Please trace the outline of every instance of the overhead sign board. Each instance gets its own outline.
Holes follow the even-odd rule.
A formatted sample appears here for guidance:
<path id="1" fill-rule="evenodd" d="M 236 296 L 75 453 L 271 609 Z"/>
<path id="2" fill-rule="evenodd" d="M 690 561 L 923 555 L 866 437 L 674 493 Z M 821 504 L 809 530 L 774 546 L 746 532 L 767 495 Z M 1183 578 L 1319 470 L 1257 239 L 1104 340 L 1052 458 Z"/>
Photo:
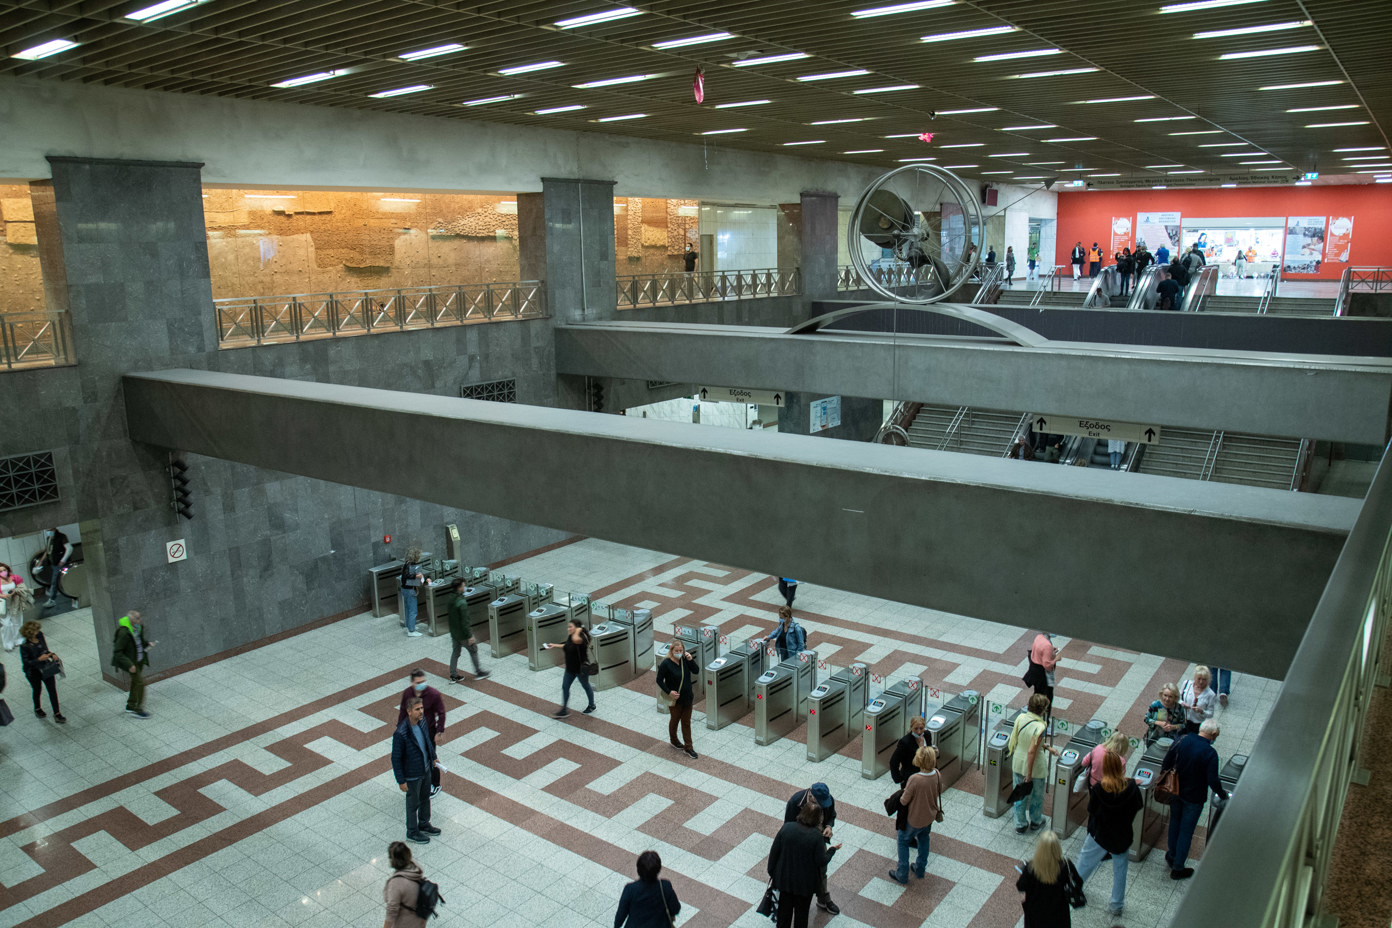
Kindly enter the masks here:
<path id="1" fill-rule="evenodd" d="M 1162 429 L 1157 425 L 1082 417 L 1042 414 L 1038 414 L 1033 421 L 1035 432 L 1047 434 L 1062 434 L 1149 444 L 1159 443 Z"/>
<path id="2" fill-rule="evenodd" d="M 702 387 L 699 392 L 700 399 L 704 401 L 733 402 L 782 407 L 784 400 L 784 394 L 780 391 L 754 390 L 744 388 L 726 387 Z"/>

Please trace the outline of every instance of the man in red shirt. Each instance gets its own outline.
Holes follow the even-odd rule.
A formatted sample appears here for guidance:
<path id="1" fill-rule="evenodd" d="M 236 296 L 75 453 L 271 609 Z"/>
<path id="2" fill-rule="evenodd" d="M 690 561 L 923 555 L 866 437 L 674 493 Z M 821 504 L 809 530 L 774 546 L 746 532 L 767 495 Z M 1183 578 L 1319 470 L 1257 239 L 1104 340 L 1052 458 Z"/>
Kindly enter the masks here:
<path id="1" fill-rule="evenodd" d="M 407 718 L 407 703 L 412 698 L 419 698 L 423 701 L 424 717 L 435 744 L 439 745 L 446 721 L 446 711 L 442 695 L 436 688 L 427 685 L 425 671 L 419 668 L 414 668 L 409 676 L 411 684 L 403 693 L 400 699 L 400 708 L 397 721 L 398 725 Z"/>

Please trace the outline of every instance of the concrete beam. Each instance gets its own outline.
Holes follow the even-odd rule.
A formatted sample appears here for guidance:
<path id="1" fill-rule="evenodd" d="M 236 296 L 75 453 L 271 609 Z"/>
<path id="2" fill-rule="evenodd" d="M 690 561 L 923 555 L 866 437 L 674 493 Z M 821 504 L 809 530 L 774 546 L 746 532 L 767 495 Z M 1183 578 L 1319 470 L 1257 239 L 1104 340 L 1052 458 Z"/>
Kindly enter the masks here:
<path id="1" fill-rule="evenodd" d="M 1392 396 L 1392 363 L 1386 359 L 1055 342 L 1027 348 L 986 339 L 947 339 L 933 336 L 819 332 L 814 335 L 792 335 L 781 329 L 663 323 L 613 322 L 556 327 L 557 373 L 783 390 L 1072 415 L 1276 436 L 1384 445 Z"/>
<path id="2" fill-rule="evenodd" d="M 792 435 L 760 434 L 622 417 L 192 370 L 128 374 L 123 378 L 129 433 L 136 441 L 455 506 L 675 554 L 685 555 L 989 620 L 1026 625 L 1142 651 L 1174 650 L 1275 679 L 1283 676 L 1359 508 L 1358 501 L 1167 478 L 1042 465 Z"/>

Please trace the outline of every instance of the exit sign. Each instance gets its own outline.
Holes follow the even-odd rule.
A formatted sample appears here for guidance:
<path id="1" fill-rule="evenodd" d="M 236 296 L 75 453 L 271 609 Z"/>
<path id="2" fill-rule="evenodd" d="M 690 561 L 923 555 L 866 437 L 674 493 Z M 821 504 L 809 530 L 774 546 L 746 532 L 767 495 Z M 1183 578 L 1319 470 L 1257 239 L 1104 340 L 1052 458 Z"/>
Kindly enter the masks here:
<path id="1" fill-rule="evenodd" d="M 1302 176 L 1302 180 L 1310 181 L 1318 179 L 1320 173 L 1316 172 L 1305 172 Z"/>

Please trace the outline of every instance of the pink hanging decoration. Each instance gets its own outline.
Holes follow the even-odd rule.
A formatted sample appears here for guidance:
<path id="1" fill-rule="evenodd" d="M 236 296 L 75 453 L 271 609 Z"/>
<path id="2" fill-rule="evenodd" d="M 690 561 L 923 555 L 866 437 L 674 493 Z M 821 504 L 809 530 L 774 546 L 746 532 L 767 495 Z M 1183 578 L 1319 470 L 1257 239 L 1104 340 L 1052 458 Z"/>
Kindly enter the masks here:
<path id="1" fill-rule="evenodd" d="M 922 141 L 931 144 L 934 136 L 933 133 L 928 132 L 924 132 L 917 137 Z"/>
<path id="2" fill-rule="evenodd" d="M 693 79 L 693 92 L 695 100 L 699 105 L 704 102 L 704 70 L 698 67 Z"/>

